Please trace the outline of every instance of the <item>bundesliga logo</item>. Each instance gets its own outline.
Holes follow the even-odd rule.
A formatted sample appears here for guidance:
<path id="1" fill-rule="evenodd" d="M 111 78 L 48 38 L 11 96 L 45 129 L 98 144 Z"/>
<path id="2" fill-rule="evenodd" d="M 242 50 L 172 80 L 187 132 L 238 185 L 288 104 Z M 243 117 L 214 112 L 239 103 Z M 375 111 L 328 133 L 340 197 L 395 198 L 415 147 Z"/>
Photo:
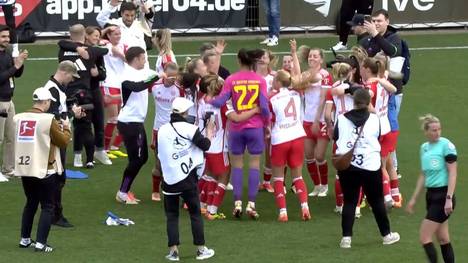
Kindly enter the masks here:
<path id="1" fill-rule="evenodd" d="M 22 120 L 20 123 L 19 127 L 18 136 L 18 141 L 27 142 L 33 142 L 34 140 L 36 128 L 36 121 L 30 120 Z"/>

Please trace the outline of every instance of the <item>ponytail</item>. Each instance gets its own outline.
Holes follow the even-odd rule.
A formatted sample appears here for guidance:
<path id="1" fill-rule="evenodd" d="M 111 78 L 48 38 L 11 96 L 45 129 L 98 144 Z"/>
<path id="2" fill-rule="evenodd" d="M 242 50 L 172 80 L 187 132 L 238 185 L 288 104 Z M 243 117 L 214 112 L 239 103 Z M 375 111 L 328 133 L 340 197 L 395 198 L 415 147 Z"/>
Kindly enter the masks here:
<path id="1" fill-rule="evenodd" d="M 420 120 L 422 125 L 421 126 L 422 130 L 427 131 L 429 128 L 430 124 L 435 123 L 440 123 L 439 119 L 431 114 L 426 114 L 426 115 L 419 117 L 419 121 Z"/>
<path id="2" fill-rule="evenodd" d="M 258 60 L 264 55 L 265 51 L 261 49 L 248 50 L 244 48 L 243 48 L 238 51 L 237 57 L 242 65 L 247 66 L 251 69 L 253 69 L 257 60 Z"/>

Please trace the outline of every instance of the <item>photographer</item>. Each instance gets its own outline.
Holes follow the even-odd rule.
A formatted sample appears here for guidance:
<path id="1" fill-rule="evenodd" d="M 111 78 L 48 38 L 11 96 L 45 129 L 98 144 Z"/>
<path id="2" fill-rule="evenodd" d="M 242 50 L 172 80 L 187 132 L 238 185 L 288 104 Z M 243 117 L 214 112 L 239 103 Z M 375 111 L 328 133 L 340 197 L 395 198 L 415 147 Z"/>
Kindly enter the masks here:
<path id="1" fill-rule="evenodd" d="M 80 77 L 78 74 L 76 66 L 70 61 L 67 60 L 60 62 L 56 72 L 55 73 L 44 86 L 44 88 L 48 89 L 54 99 L 51 104 L 47 112 L 54 114 L 56 120 L 62 122 L 69 122 L 69 118 L 81 118 L 84 114 L 81 107 L 74 105 L 73 104 L 69 110 L 66 102 L 67 98 L 66 93 L 66 86 L 75 79 Z M 66 179 L 65 169 L 66 157 L 66 147 L 60 149 L 60 157 L 63 168 L 63 172 L 55 178 L 56 183 L 54 199 L 54 212 L 52 222 L 55 225 L 62 227 L 73 227 L 63 215 L 63 209 L 61 200 L 62 194 L 62 190 L 65 185 Z"/>
<path id="2" fill-rule="evenodd" d="M 53 218 L 54 198 L 57 177 L 61 175 L 63 171 L 59 150 L 65 148 L 71 139 L 69 124 L 67 120 L 63 121 L 59 124 L 52 114 L 47 113 L 51 104 L 55 100 L 47 88 L 39 88 L 34 91 L 33 96 L 34 103 L 32 109 L 23 113 L 17 114 L 14 118 L 16 130 L 15 149 L 13 152 L 16 161 L 15 176 L 21 176 L 22 183 L 26 199 L 26 203 L 23 212 L 22 218 L 20 248 L 27 248 L 35 245 L 35 251 L 48 252 L 52 252 L 53 248 L 47 244 L 47 240 Z M 38 225 L 36 243 L 31 238 L 31 232 L 35 214 L 40 203 L 41 205 L 41 212 Z"/>
<path id="3" fill-rule="evenodd" d="M 10 30 L 8 26 L 4 25 L 0 25 L 0 145 L 3 145 L 3 162 L 0 175 L 0 182 L 8 181 L 8 177 L 13 175 L 14 165 L 14 132 L 13 117 L 15 114 L 15 107 L 12 99 L 15 87 L 15 83 L 14 78 L 21 77 L 24 67 L 24 62 L 28 56 L 28 51 L 26 50 L 21 52 L 17 57 L 13 58 L 11 54 L 7 53 L 6 50 L 9 46 L 10 42 Z"/>
<path id="4" fill-rule="evenodd" d="M 207 138 L 203 136 L 197 126 L 187 122 L 188 110 L 193 106 L 193 102 L 184 98 L 178 97 L 173 100 L 171 119 L 169 123 L 163 125 L 158 132 L 158 156 L 161 161 L 161 165 L 164 176 L 162 186 L 167 223 L 168 244 L 170 251 L 166 258 L 172 261 L 179 261 L 179 256 L 178 247 L 180 243 L 179 238 L 179 228 L 178 224 L 179 216 L 179 200 L 181 196 L 187 205 L 190 215 L 194 245 L 198 246 L 196 257 L 197 260 L 202 260 L 214 256 L 215 252 L 205 246 L 203 223 L 200 208 L 200 203 L 197 185 L 198 179 L 198 173 L 204 161 L 204 156 L 203 152 L 209 150 L 215 131 L 215 125 L 213 120 L 209 121 L 206 127 L 206 132 Z"/>

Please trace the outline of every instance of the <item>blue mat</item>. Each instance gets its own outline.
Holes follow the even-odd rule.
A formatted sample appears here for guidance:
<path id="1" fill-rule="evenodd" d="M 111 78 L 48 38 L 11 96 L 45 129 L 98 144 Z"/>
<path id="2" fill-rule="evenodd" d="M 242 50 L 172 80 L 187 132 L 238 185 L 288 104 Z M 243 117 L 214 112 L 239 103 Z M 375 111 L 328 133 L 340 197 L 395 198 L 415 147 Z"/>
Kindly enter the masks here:
<path id="1" fill-rule="evenodd" d="M 66 169 L 66 178 L 69 179 L 87 179 L 88 177 L 88 175 L 80 171 L 75 171 Z"/>

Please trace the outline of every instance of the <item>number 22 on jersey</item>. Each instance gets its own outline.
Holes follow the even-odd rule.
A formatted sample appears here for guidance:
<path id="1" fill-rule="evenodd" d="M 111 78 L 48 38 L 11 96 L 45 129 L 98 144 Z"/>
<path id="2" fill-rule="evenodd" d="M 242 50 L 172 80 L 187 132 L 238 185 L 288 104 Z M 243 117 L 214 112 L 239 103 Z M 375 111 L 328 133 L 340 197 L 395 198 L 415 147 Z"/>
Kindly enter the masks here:
<path id="1" fill-rule="evenodd" d="M 240 93 L 240 95 L 237 101 L 237 109 L 240 110 L 249 110 L 257 106 L 256 103 L 254 103 L 257 99 L 259 95 L 259 85 L 237 85 L 233 87 L 233 89 L 236 93 Z M 245 102 L 247 95 L 251 95 L 246 104 Z"/>

